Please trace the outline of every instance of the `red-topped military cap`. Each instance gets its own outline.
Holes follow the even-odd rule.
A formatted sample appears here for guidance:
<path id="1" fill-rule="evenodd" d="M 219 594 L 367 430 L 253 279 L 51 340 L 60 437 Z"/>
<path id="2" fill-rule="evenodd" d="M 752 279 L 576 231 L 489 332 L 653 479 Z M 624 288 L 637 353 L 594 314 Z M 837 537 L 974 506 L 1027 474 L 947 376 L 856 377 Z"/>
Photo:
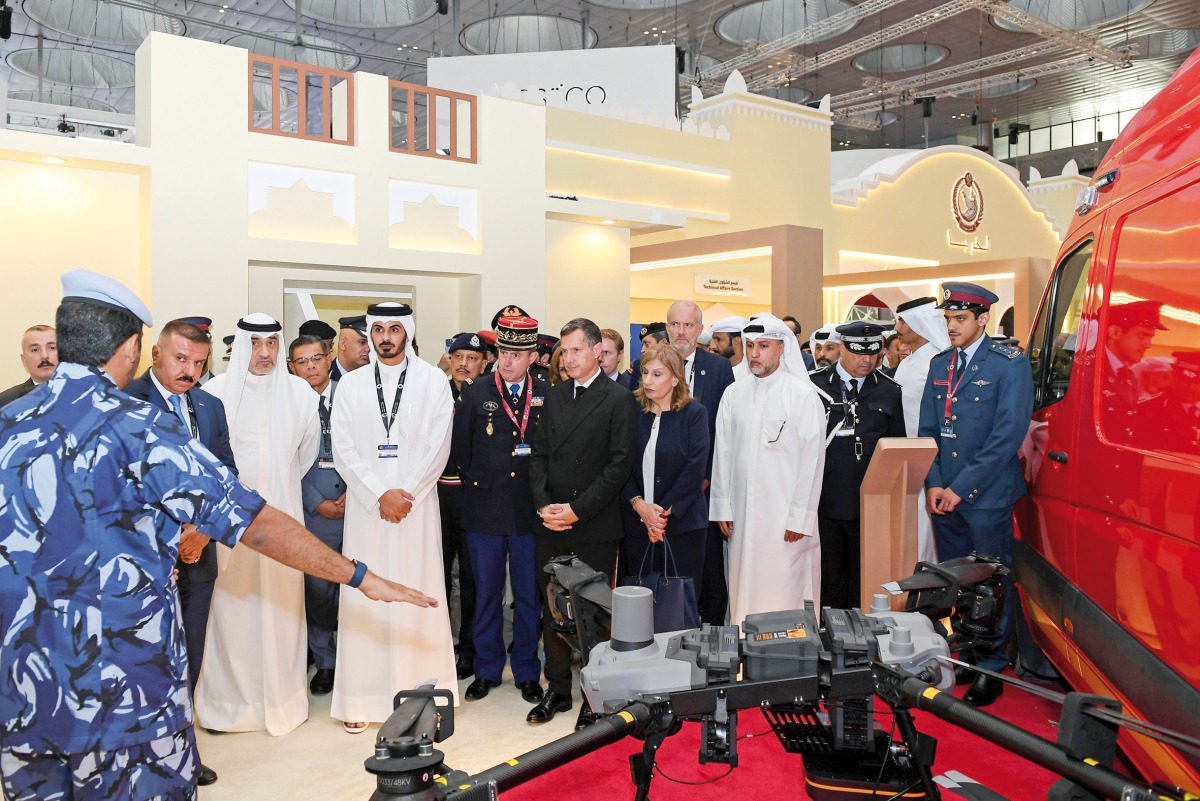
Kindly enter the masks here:
<path id="1" fill-rule="evenodd" d="M 520 316 L 505 316 L 498 319 L 496 331 L 496 347 L 508 350 L 536 350 L 538 343 L 538 321 L 530 317 L 522 315 Z"/>

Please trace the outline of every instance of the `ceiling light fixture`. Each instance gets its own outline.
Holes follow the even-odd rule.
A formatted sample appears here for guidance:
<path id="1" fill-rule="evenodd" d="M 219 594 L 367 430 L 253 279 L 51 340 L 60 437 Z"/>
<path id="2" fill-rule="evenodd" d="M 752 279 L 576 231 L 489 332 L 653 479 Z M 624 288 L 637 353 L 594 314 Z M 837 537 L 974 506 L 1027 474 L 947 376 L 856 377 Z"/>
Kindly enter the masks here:
<path id="1" fill-rule="evenodd" d="M 612 219 L 606 219 L 601 221 L 601 224 L 606 225 L 614 225 L 616 221 Z"/>
<path id="2" fill-rule="evenodd" d="M 47 156 L 40 159 L 43 163 L 50 165 L 62 165 L 66 163 L 64 159 L 57 157 Z"/>

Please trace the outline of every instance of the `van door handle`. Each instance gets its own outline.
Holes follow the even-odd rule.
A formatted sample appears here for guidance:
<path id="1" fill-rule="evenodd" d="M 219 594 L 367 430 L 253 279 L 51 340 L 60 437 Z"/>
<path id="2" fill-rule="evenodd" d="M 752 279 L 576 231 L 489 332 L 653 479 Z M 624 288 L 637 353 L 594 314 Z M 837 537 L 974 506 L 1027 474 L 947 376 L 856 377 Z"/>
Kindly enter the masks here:
<path id="1" fill-rule="evenodd" d="M 1065 464 L 1068 462 L 1068 454 L 1064 451 L 1056 451 L 1052 450 L 1047 453 L 1048 458 L 1058 463 Z"/>

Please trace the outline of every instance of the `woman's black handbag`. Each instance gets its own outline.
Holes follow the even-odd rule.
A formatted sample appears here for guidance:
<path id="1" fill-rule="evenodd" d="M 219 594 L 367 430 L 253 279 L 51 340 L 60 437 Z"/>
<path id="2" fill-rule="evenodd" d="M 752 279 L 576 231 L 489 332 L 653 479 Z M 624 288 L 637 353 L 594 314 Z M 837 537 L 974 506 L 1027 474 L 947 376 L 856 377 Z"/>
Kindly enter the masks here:
<path id="1" fill-rule="evenodd" d="M 646 559 L 655 548 L 652 542 L 644 556 L 637 575 L 628 575 L 620 581 L 620 586 L 641 586 L 650 589 L 654 595 L 654 632 L 661 633 L 700 627 L 693 577 L 666 575 L 668 560 L 672 572 L 676 572 L 675 561 L 666 537 L 662 541 L 664 553 L 664 566 L 661 572 L 654 569 L 654 559 L 651 560 L 651 572 L 645 573 Z"/>

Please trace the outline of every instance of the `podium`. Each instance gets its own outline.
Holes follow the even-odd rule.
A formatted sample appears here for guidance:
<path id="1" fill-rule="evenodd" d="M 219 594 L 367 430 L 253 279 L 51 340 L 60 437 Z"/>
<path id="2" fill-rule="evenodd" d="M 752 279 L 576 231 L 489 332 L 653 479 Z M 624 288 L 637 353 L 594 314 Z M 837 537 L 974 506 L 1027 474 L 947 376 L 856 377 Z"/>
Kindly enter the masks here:
<path id="1" fill-rule="evenodd" d="M 860 502 L 861 540 L 860 567 L 861 571 L 860 608 L 865 611 L 870 608 L 873 594 L 882 592 L 881 585 L 910 575 L 917 562 L 917 498 L 923 489 L 925 479 L 937 453 L 937 442 L 932 437 L 918 438 L 884 438 L 879 440 L 861 485 Z M 898 595 L 891 598 L 892 609 L 899 611 L 903 606 L 903 596 Z"/>

